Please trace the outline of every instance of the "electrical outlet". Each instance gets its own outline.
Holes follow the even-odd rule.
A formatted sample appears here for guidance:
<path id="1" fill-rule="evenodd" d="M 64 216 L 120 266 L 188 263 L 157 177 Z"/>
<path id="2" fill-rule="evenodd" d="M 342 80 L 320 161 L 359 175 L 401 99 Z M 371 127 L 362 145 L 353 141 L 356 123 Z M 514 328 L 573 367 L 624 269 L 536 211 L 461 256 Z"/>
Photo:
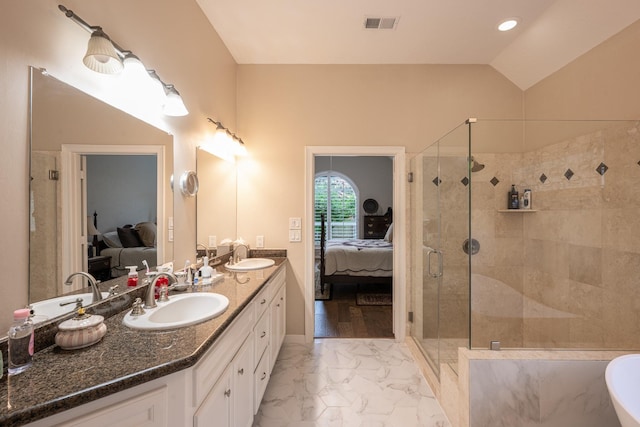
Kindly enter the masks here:
<path id="1" fill-rule="evenodd" d="M 264 237 L 263 235 L 260 235 L 256 236 L 256 248 L 264 248 Z"/>
<path id="2" fill-rule="evenodd" d="M 172 217 L 168 217 L 168 228 L 169 230 L 173 230 L 174 228 L 174 218 Z"/>
<path id="3" fill-rule="evenodd" d="M 172 229 L 168 230 L 168 240 L 169 242 L 173 242 L 174 238 L 174 231 L 175 230 Z"/>
<path id="4" fill-rule="evenodd" d="M 217 236 L 213 235 L 210 235 L 209 238 L 208 246 L 211 248 L 213 248 L 217 247 Z"/>

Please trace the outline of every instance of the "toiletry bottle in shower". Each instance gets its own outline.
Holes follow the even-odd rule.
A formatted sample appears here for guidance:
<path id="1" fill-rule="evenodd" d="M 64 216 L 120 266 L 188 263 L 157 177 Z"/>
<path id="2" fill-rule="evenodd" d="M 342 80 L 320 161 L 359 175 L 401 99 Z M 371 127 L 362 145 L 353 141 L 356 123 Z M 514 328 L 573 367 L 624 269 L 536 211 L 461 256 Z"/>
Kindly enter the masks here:
<path id="1" fill-rule="evenodd" d="M 508 194 L 508 209 L 519 209 L 519 194 L 515 187 L 515 185 L 512 185 L 511 190 Z"/>
<path id="2" fill-rule="evenodd" d="M 530 189 L 524 189 L 523 194 L 523 203 L 521 207 L 523 209 L 531 209 L 532 202 L 531 191 Z"/>
<path id="3" fill-rule="evenodd" d="M 30 318 L 30 310 L 27 308 L 14 310 L 14 321 L 8 332 L 8 374 L 13 375 L 21 373 L 31 366 L 32 362 L 32 357 L 34 353 L 34 331 L 33 324 Z"/>

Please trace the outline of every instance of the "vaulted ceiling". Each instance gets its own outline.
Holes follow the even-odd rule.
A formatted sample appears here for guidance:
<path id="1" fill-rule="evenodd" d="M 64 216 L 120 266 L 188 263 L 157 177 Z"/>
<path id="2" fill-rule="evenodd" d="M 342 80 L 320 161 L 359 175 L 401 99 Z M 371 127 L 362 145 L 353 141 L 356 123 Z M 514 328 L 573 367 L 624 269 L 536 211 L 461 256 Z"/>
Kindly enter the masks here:
<path id="1" fill-rule="evenodd" d="M 238 64 L 489 64 L 524 90 L 546 77 L 640 18 L 640 1 L 635 0 L 196 0 L 199 4 Z M 496 27 L 503 19 L 518 18 L 519 25 L 511 31 L 501 33 Z M 364 22 L 371 18 L 382 18 L 382 25 L 389 24 L 389 29 L 367 29 Z"/>

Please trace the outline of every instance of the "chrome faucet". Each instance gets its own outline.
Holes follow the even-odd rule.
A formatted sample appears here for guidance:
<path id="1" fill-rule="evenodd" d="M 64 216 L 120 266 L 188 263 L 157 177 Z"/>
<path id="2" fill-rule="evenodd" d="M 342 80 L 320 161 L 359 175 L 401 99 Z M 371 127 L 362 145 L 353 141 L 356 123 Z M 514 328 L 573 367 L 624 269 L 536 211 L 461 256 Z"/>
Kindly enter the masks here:
<path id="1" fill-rule="evenodd" d="M 174 284 L 178 283 L 178 279 L 174 274 L 167 272 L 161 272 L 155 275 L 155 276 L 149 285 L 146 291 L 144 300 L 144 304 L 143 309 L 149 309 L 157 307 L 155 299 L 155 288 L 157 280 L 161 277 L 166 277 L 173 281 Z"/>
<path id="2" fill-rule="evenodd" d="M 64 283 L 67 285 L 72 285 L 72 280 L 75 276 L 79 275 L 84 276 L 87 280 L 92 291 L 93 298 L 92 302 L 94 302 L 102 300 L 102 295 L 98 287 L 98 283 L 94 277 L 90 274 L 85 272 L 75 272 L 68 276 Z"/>
<path id="3" fill-rule="evenodd" d="M 240 261 L 241 261 L 240 255 L 238 254 L 238 250 L 241 246 L 245 248 L 245 258 L 249 256 L 249 246 L 246 244 L 241 243 L 237 243 L 234 248 L 233 251 L 232 255 L 230 258 L 229 264 L 232 265 Z"/>

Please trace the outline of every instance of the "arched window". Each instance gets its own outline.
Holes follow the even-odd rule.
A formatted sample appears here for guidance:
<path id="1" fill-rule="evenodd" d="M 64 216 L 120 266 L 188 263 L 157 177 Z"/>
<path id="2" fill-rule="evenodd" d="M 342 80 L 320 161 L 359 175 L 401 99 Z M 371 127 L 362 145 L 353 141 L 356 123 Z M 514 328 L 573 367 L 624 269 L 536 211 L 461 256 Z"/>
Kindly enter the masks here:
<path id="1" fill-rule="evenodd" d="M 315 221 L 315 242 L 319 246 L 321 227 L 321 214 L 325 215 L 327 226 L 327 239 L 338 238 L 358 238 L 358 193 L 357 188 L 349 178 L 335 171 L 319 172 L 315 178 L 315 186 L 314 197 L 315 205 L 314 209 Z"/>

